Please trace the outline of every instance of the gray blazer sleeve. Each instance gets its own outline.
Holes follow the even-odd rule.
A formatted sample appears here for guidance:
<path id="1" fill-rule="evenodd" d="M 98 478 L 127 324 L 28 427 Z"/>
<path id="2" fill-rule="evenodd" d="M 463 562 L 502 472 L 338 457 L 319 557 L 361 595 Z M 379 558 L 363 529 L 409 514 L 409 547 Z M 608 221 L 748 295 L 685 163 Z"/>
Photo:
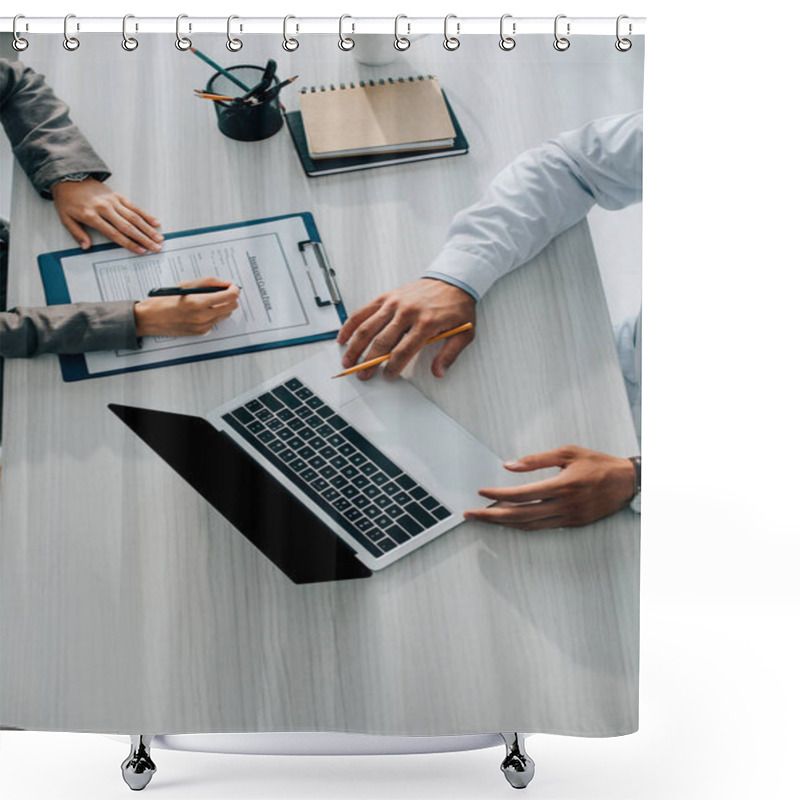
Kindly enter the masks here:
<path id="1" fill-rule="evenodd" d="M 34 308 L 16 308 L 0 314 L 0 356 L 9 358 L 34 356 L 45 353 L 77 353 L 106 349 L 137 349 L 139 344 L 136 334 L 132 300 L 102 303 L 81 303 Z"/>
<path id="2" fill-rule="evenodd" d="M 16 157 L 37 190 L 45 197 L 49 198 L 52 185 L 68 175 L 85 173 L 104 181 L 111 173 L 69 116 L 68 106 L 56 96 L 46 84 L 42 76 L 18 62 L 0 59 L 0 116 Z"/>

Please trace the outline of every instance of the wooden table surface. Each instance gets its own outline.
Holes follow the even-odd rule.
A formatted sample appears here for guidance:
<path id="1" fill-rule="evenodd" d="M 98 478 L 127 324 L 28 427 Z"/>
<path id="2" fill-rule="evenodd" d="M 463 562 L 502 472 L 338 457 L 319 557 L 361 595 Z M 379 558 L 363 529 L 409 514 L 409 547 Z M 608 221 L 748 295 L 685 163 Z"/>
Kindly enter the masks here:
<path id="1" fill-rule="evenodd" d="M 427 735 L 519 730 L 598 736 L 627 733 L 637 728 L 639 522 L 629 510 L 585 528 L 531 533 L 468 522 L 367 580 L 295 586 L 105 408 L 110 401 L 199 415 L 314 352 L 318 344 L 295 347 L 69 384 L 63 383 L 55 356 L 6 363 L 0 553 L 0 723 L 30 729 L 146 733 L 318 730 Z M 416 277 L 439 251 L 453 213 L 476 199 L 491 178 L 519 152 L 592 117 L 629 110 L 609 91 L 621 63 L 612 45 L 585 56 L 555 53 L 548 37 L 529 37 L 509 54 L 498 49 L 496 37 L 471 37 L 451 54 L 431 35 L 386 68 L 364 67 L 336 47 L 336 37 L 307 37 L 291 56 L 270 36 L 248 39 L 242 54 L 228 54 L 221 36 L 196 37 L 195 45 L 223 64 L 278 62 L 278 75 L 302 74 L 297 85 L 423 73 L 438 75 L 470 142 L 469 155 L 315 179 L 305 178 L 286 129 L 264 142 L 240 143 L 224 138 L 216 128 L 211 104 L 191 96 L 210 76 L 206 64 L 173 46 L 174 36 L 147 36 L 134 54 L 122 51 L 118 36 L 91 35 L 74 54 L 63 51 L 60 37 L 39 36 L 24 58 L 70 103 L 73 117 L 114 171 L 109 184 L 158 216 L 166 232 L 303 211 L 312 211 L 351 312 L 380 292 Z M 536 260 L 497 284 L 479 306 L 477 339 L 443 381 L 431 378 L 429 352 L 420 357 L 411 379 L 426 394 L 504 459 L 572 443 L 624 456 L 638 452 L 588 228 L 583 222 L 554 241 Z M 36 254 L 73 246 L 52 210 L 17 169 L 13 186 L 10 303 L 43 304 Z M 583 100 L 564 97 L 564 87 L 581 76 Z M 290 111 L 298 105 L 293 92 L 283 98 Z"/>

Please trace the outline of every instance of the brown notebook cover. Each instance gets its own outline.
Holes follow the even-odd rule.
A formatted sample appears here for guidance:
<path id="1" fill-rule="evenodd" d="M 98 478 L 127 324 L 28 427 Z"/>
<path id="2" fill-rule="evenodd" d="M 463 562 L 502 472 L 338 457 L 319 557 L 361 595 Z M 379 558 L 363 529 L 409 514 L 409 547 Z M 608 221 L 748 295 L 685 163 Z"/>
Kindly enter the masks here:
<path id="1" fill-rule="evenodd" d="M 351 84 L 343 88 L 315 89 L 300 92 L 300 105 L 310 158 L 316 159 L 452 147 L 456 134 L 438 81 L 434 76 Z"/>

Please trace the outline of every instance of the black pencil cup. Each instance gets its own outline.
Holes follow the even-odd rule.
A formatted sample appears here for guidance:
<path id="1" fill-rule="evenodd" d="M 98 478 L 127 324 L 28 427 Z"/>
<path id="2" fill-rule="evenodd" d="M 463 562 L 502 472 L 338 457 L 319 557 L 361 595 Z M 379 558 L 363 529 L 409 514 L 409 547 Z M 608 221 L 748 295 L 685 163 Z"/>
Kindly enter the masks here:
<path id="1" fill-rule="evenodd" d="M 264 102 L 256 96 L 250 101 L 240 99 L 248 91 L 223 73 L 218 72 L 207 82 L 206 91 L 211 94 L 234 97 L 232 101 L 213 101 L 217 116 L 218 127 L 222 133 L 230 138 L 241 141 L 257 141 L 271 137 L 281 128 L 283 121 L 278 97 L 269 102 Z M 242 84 L 250 89 L 254 89 L 263 81 L 264 67 L 241 65 L 226 68 L 227 72 L 236 77 Z M 270 86 L 276 86 L 279 80 L 275 75 Z M 258 93 L 263 95 L 269 87 L 263 86 Z"/>

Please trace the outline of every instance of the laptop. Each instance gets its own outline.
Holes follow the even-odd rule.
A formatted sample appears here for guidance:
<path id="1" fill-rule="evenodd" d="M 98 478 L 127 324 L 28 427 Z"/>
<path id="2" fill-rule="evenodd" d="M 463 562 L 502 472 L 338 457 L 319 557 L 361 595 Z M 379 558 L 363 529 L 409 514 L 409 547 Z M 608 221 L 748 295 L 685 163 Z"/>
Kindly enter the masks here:
<path id="1" fill-rule="evenodd" d="M 463 510 L 490 504 L 476 493 L 478 488 L 506 484 L 509 478 L 499 458 L 405 379 L 360 381 L 355 375 L 331 379 L 340 369 L 341 349 L 333 343 L 323 346 L 317 354 L 210 411 L 204 419 L 114 405 L 113 410 L 297 583 L 365 577 L 398 561 L 463 522 Z M 245 508 L 252 512 L 242 525 Z"/>

